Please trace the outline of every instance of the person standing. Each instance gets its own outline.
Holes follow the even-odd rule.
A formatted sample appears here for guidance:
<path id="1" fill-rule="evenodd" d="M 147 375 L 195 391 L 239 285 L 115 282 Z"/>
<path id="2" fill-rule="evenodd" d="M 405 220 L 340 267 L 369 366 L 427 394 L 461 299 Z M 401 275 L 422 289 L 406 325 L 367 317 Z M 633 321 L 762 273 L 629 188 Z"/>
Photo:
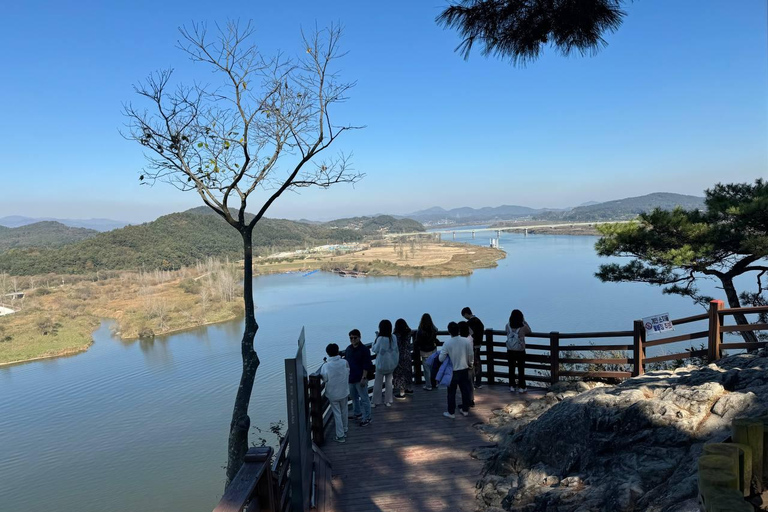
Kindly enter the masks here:
<path id="1" fill-rule="evenodd" d="M 505 328 L 507 336 L 506 345 L 509 364 L 509 383 L 511 392 L 526 393 L 525 370 L 525 336 L 531 333 L 531 329 L 525 320 L 523 313 L 516 309 L 511 312 L 508 323 Z M 517 369 L 518 379 L 516 386 L 514 381 L 515 369 Z"/>
<path id="2" fill-rule="evenodd" d="M 472 385 L 468 375 L 473 363 L 473 351 L 468 339 L 460 336 L 458 323 L 450 322 L 447 327 L 451 337 L 441 348 L 438 360 L 442 362 L 449 357 L 453 368 L 453 375 L 448 390 L 448 410 L 442 414 L 449 418 L 455 418 L 456 400 L 456 388 L 460 388 L 462 396 L 462 402 L 460 409 L 461 415 L 468 416 L 470 405 Z"/>
<path id="3" fill-rule="evenodd" d="M 479 318 L 474 315 L 469 307 L 464 307 L 461 312 L 462 317 L 465 318 L 469 325 L 473 341 L 473 355 L 474 362 L 473 366 L 474 380 L 474 387 L 480 389 L 482 386 L 481 382 L 482 378 L 482 366 L 480 360 L 480 354 L 485 328 L 483 323 Z"/>
<path id="4" fill-rule="evenodd" d="M 370 424 L 372 420 L 371 415 L 371 403 L 368 394 L 368 376 L 373 367 L 372 359 L 370 349 L 361 342 L 361 334 L 358 329 L 354 329 L 349 332 L 350 345 L 345 349 L 345 359 L 349 366 L 349 376 L 348 381 L 349 387 L 349 391 L 353 404 L 353 418 L 361 421 L 360 426 L 366 426 Z"/>
<path id="5" fill-rule="evenodd" d="M 391 406 L 393 402 L 393 373 L 399 362 L 399 351 L 398 346 L 392 331 L 392 323 L 385 319 L 380 322 L 376 338 L 372 347 L 372 352 L 376 354 L 376 367 L 374 383 L 372 408 L 382 403 L 382 389 L 383 385 L 385 389 L 385 395 L 384 402 L 387 407 Z"/>
<path id="6" fill-rule="evenodd" d="M 417 330 L 415 340 L 415 348 L 418 352 L 422 363 L 425 383 L 424 390 L 432 390 L 435 384 L 433 380 L 432 369 L 427 363 L 427 359 L 435 352 L 437 344 L 437 329 L 432 320 L 431 316 L 426 312 L 422 317 Z"/>
<path id="7" fill-rule="evenodd" d="M 326 352 L 330 359 L 321 366 L 320 373 L 321 377 L 325 382 L 325 395 L 329 401 L 334 421 L 336 434 L 335 441 L 342 443 L 346 442 L 346 434 L 348 430 L 348 418 L 347 403 L 350 391 L 348 383 L 349 379 L 350 369 L 347 361 L 341 358 L 339 354 L 339 348 L 337 344 L 331 343 L 326 348 Z"/>
<path id="8" fill-rule="evenodd" d="M 395 322 L 394 333 L 397 343 L 399 354 L 399 359 L 398 364 L 393 373 L 393 386 L 396 391 L 395 398 L 405 399 L 405 393 L 413 393 L 413 363 L 411 346 L 411 341 L 413 332 L 404 319 L 400 318 Z"/>

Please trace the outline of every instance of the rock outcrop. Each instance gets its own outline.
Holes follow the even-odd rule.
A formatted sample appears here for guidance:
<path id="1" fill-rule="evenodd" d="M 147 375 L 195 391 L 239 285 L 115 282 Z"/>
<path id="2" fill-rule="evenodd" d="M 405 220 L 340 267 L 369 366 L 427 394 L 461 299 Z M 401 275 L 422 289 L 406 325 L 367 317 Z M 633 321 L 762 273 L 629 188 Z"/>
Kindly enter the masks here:
<path id="1" fill-rule="evenodd" d="M 628 380 L 617 386 L 578 382 L 557 384 L 543 399 L 509 405 L 482 427 L 499 443 L 497 448 L 478 451 L 475 455 L 487 460 L 487 473 L 479 485 L 480 509 L 488 511 L 544 512 L 641 511 L 664 512 L 697 510 L 696 462 L 705 442 L 721 440 L 729 435 L 730 422 L 737 417 L 756 417 L 768 413 L 768 355 L 764 350 L 759 353 L 731 356 L 704 367 L 687 367 L 669 371 L 658 371 Z"/>

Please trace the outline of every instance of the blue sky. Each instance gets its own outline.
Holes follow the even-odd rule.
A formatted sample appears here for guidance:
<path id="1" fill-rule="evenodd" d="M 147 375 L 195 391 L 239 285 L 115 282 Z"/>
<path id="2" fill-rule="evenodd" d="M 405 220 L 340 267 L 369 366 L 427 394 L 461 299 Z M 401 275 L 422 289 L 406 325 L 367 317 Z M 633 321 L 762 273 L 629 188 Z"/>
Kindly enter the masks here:
<path id="1" fill-rule="evenodd" d="M 120 137 L 121 103 L 135 99 L 131 86 L 156 69 L 175 67 L 181 77 L 204 76 L 207 71 L 191 65 L 175 47 L 178 26 L 194 21 L 224 21 L 228 18 L 254 19 L 259 46 L 268 54 L 280 49 L 291 55 L 301 53 L 300 30 L 339 21 L 345 28 L 342 46 L 350 52 L 340 65 L 343 78 L 359 82 L 338 119 L 368 127 L 340 141 L 338 150 L 353 151 L 355 168 L 368 176 L 359 185 L 284 195 L 268 214 L 273 217 L 324 218 L 380 212 L 403 213 L 437 205 L 447 207 L 517 204 L 535 207 L 561 207 L 661 191 L 697 194 L 718 181 L 748 181 L 768 176 L 768 17 L 765 0 L 654 1 L 638 0 L 627 5 L 627 18 L 617 33 L 607 35 L 608 46 L 595 57 L 564 57 L 549 49 L 541 59 L 523 68 L 474 52 L 467 62 L 453 51 L 460 38 L 433 23 L 445 2 L 265 1 L 214 4 L 190 0 L 154 2 L 17 2 L 6 5 L 0 23 L 0 42 L 4 55 L 3 77 L 0 81 L 1 217 L 7 215 L 114 218 L 136 222 L 201 204 L 196 194 L 179 192 L 167 185 L 139 186 L 138 175 L 144 163 L 141 147 Z"/>

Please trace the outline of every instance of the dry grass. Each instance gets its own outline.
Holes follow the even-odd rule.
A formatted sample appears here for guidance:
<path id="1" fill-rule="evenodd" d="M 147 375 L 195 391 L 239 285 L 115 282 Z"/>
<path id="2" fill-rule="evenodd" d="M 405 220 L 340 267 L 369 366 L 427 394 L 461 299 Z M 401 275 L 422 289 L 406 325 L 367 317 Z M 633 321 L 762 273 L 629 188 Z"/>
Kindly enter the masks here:
<path id="1" fill-rule="evenodd" d="M 52 280 L 56 285 L 37 288 L 20 302 L 9 306 L 19 310 L 13 314 L 0 317 L 0 365 L 75 353 L 86 350 L 92 343 L 92 332 L 103 318 L 116 319 L 117 334 L 124 339 L 132 339 L 144 335 L 163 334 L 236 318 L 242 314 L 241 292 L 236 289 L 223 293 L 210 276 L 217 276 L 216 272 L 233 272 L 232 267 L 220 266 L 212 275 L 209 269 L 185 269 L 176 272 L 138 273 L 123 273 L 103 279 L 67 278 L 61 285 L 58 278 Z"/>
<path id="2" fill-rule="evenodd" d="M 393 242 L 355 252 L 338 255 L 315 256 L 303 259 L 270 263 L 259 263 L 255 265 L 255 270 L 260 273 L 268 273 L 292 271 L 306 271 L 318 269 L 330 270 L 335 268 L 358 271 L 369 275 L 390 276 L 441 277 L 447 276 L 470 275 L 474 269 L 495 267 L 498 260 L 504 258 L 506 254 L 499 249 L 456 243 L 431 241 L 422 243 L 405 243 L 397 245 Z"/>

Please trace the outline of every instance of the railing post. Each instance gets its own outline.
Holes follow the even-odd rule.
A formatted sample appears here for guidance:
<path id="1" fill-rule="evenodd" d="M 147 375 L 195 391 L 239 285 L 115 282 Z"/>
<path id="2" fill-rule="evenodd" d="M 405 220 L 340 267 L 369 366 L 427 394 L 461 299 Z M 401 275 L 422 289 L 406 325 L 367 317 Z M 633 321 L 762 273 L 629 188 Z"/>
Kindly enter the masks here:
<path id="1" fill-rule="evenodd" d="M 710 301 L 709 316 L 708 345 L 708 359 L 710 362 L 718 360 L 721 356 L 721 350 L 720 346 L 722 340 L 720 311 L 724 305 L 723 301 L 717 300 Z"/>
<path id="2" fill-rule="evenodd" d="M 644 374 L 644 344 L 646 339 L 645 328 L 642 320 L 635 320 L 633 330 L 633 359 L 634 359 L 632 371 L 632 376 L 635 377 Z"/>
<path id="3" fill-rule="evenodd" d="M 314 442 L 319 446 L 324 445 L 323 403 L 321 391 L 321 379 L 319 375 L 314 374 L 309 376 L 309 384 L 310 420 L 311 431 Z"/>
<path id="4" fill-rule="evenodd" d="M 414 341 L 414 347 L 412 355 L 413 359 L 413 369 L 414 381 L 415 385 L 421 385 L 423 376 L 421 361 L 420 350 L 415 345 L 415 339 Z"/>
<path id="5" fill-rule="evenodd" d="M 485 334 L 486 349 L 487 355 L 486 354 L 487 366 L 487 372 L 485 372 L 487 383 L 490 385 L 494 384 L 495 380 L 495 365 L 493 339 L 493 333 L 491 329 L 486 329 Z"/>
<path id="6" fill-rule="evenodd" d="M 550 333 L 550 359 L 551 371 L 550 369 L 551 384 L 556 384 L 559 380 L 559 345 L 560 337 L 559 332 L 554 331 Z"/>
<path id="7" fill-rule="evenodd" d="M 245 462 L 257 462 L 265 465 L 265 470 L 258 482 L 256 488 L 256 497 L 261 511 L 268 512 L 277 512 L 279 507 L 275 502 L 275 498 L 273 482 L 273 477 L 271 469 L 274 451 L 272 447 L 265 447 L 251 448 L 246 455 Z"/>

